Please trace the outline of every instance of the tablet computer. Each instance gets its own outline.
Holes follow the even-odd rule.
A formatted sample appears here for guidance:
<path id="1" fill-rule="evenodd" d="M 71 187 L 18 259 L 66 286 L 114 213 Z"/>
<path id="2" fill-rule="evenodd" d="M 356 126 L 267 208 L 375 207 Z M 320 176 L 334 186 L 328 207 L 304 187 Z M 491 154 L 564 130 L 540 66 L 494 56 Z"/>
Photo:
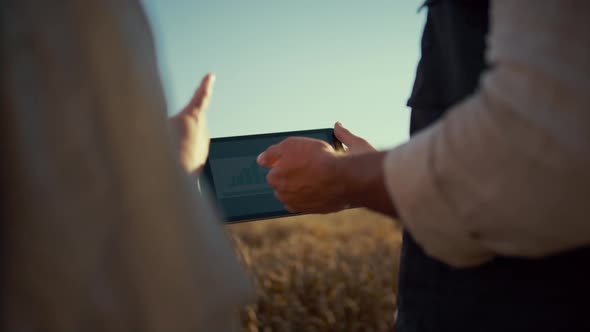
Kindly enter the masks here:
<path id="1" fill-rule="evenodd" d="M 270 169 L 258 165 L 256 161 L 257 156 L 271 146 L 291 136 L 309 137 L 323 140 L 329 143 L 336 149 L 342 149 L 342 144 L 334 137 L 333 129 L 322 129 L 230 137 L 216 138 L 211 139 L 208 159 L 199 180 L 201 186 L 205 185 L 209 187 L 209 191 L 215 198 L 216 203 L 226 222 L 239 222 L 294 215 L 285 210 L 283 204 L 274 197 L 273 190 L 266 182 L 266 176 Z"/>

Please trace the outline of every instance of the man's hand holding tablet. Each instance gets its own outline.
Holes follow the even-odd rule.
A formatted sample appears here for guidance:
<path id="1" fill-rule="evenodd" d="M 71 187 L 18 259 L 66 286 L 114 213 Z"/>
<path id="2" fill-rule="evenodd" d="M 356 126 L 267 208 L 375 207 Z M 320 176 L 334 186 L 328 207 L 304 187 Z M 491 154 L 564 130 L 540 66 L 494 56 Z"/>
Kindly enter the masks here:
<path id="1" fill-rule="evenodd" d="M 296 137 L 290 138 L 270 147 L 258 157 L 259 165 L 272 168 L 267 177 L 269 185 L 274 189 L 274 194 L 285 206 L 289 212 L 318 213 L 326 213 L 338 211 L 350 206 L 364 206 L 392 216 L 394 212 L 385 188 L 383 178 L 382 163 L 385 153 L 377 151 L 363 139 L 352 134 L 338 122 L 334 130 L 336 137 L 349 148 L 347 154 L 332 149 L 322 142 L 302 137 Z"/>
<path id="2" fill-rule="evenodd" d="M 244 136 L 217 138 L 211 140 L 209 157 L 203 171 L 201 179 L 201 184 L 207 183 L 211 190 L 226 221 L 235 222 L 278 217 L 292 215 L 275 196 L 273 188 L 267 183 L 269 168 L 258 165 L 256 160 L 260 153 L 268 148 L 281 142 L 302 139 L 327 151 L 335 153 L 342 153 L 342 147 L 339 141 L 334 137 L 334 129 L 323 129 Z"/>

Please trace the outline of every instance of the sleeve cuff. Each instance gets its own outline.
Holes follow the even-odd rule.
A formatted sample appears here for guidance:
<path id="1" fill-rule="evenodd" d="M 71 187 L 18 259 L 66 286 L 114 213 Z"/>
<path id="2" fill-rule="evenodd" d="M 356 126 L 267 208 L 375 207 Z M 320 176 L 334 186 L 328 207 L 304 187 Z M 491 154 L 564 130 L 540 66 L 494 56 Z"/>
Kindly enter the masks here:
<path id="1" fill-rule="evenodd" d="M 478 265 L 492 258 L 493 254 L 481 245 L 477 238 L 477 234 L 470 233 L 465 226 L 465 222 L 461 221 L 437 184 L 437 178 L 446 174 L 435 174 L 434 145 L 435 140 L 443 138 L 439 135 L 441 128 L 439 123 L 432 126 L 413 137 L 410 141 L 390 151 L 384 160 L 384 173 L 387 190 L 405 227 L 427 254 L 450 265 L 458 267 Z"/>

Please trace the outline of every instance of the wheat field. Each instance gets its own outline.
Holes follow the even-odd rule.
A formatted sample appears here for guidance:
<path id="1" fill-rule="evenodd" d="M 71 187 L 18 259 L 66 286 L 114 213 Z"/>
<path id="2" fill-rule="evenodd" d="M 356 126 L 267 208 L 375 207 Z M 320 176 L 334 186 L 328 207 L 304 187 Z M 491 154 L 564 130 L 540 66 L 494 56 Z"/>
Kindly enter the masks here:
<path id="1" fill-rule="evenodd" d="M 327 215 L 311 215 L 245 223 L 226 226 L 234 241 L 238 254 L 253 276 L 257 291 L 257 300 L 243 308 L 241 316 L 243 331 L 255 332 L 288 331 L 393 331 L 397 277 L 401 236 L 400 228 L 393 220 L 363 209 L 355 209 Z"/>

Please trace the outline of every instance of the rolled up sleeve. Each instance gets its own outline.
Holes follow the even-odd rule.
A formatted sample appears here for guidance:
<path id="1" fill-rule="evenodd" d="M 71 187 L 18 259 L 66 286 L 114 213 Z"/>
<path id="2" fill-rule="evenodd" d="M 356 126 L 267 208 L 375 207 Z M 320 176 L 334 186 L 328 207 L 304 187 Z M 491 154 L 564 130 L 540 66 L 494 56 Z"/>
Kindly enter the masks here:
<path id="1" fill-rule="evenodd" d="M 497 255 L 532 257 L 550 255 L 590 244 L 590 120 L 588 83 L 590 79 L 590 3 L 577 1 L 517 1 L 497 0 L 491 4 L 491 32 L 488 42 L 488 60 L 494 68 L 483 75 L 476 93 L 450 109 L 445 117 L 404 144 L 389 152 L 383 166 L 388 190 L 406 228 L 429 255 L 455 266 L 477 265 Z M 575 44 L 569 39 L 576 35 Z"/>

